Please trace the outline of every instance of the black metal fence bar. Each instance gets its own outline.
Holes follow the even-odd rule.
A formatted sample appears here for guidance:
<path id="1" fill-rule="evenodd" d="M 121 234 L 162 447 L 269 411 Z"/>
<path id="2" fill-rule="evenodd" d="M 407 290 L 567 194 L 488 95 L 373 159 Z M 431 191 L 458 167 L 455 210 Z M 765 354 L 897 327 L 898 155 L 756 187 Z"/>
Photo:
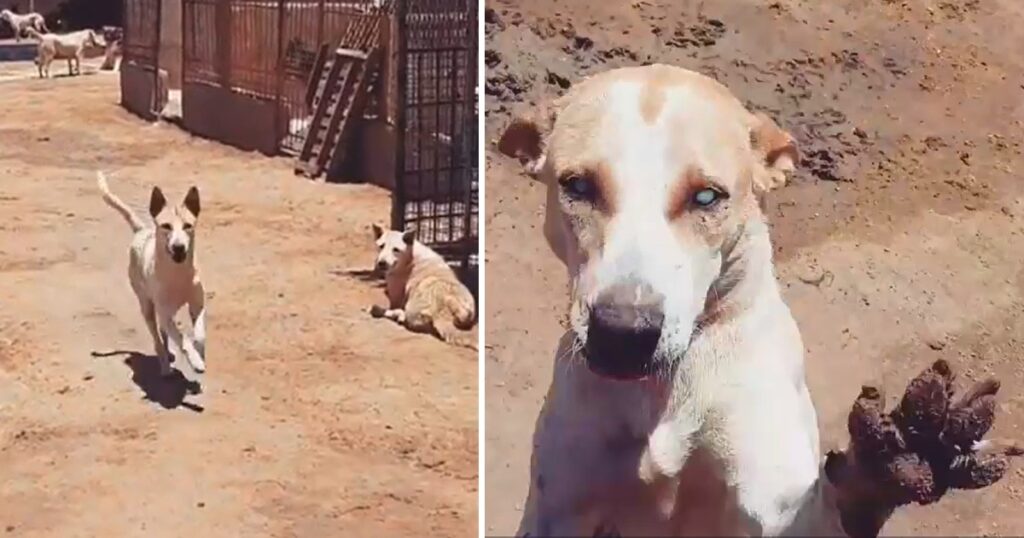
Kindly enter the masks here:
<path id="1" fill-rule="evenodd" d="M 394 195 L 393 225 L 400 228 L 416 226 L 420 239 L 465 266 L 472 264 L 476 249 L 478 203 L 476 128 L 476 3 L 471 0 L 406 0 L 399 3 L 398 16 L 399 135 L 398 179 Z"/>
<path id="2" fill-rule="evenodd" d="M 294 149 L 302 144 L 311 113 L 305 100 L 306 88 L 320 44 L 327 43 L 336 47 L 347 30 L 359 20 L 370 16 L 375 0 L 339 1 L 321 0 L 183 0 L 184 80 L 226 88 L 235 92 L 277 103 L 277 127 L 284 137 L 280 144 L 284 150 Z M 130 2 L 156 0 L 125 0 Z"/>

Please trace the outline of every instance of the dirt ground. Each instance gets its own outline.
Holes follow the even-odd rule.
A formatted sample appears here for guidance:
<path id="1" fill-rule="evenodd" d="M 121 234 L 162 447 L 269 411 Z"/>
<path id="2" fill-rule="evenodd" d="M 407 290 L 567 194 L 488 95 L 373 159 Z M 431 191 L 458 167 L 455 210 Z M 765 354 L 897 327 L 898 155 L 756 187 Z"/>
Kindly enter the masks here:
<path id="1" fill-rule="evenodd" d="M 697 69 L 722 81 L 752 108 L 767 111 L 798 138 L 804 158 L 791 184 L 771 196 L 769 208 L 778 277 L 805 339 L 809 379 L 826 447 L 844 445 L 846 413 L 862 382 L 880 378 L 893 399 L 911 375 L 939 357 L 950 359 L 966 379 L 995 374 L 1004 382 L 994 435 L 1021 439 L 1024 422 L 1024 279 L 1024 182 L 1020 181 L 1024 74 L 1017 23 L 1024 17 L 1024 3 L 1017 1 L 780 0 L 595 2 L 588 0 L 490 0 L 486 16 L 488 145 L 512 115 L 559 94 L 586 75 L 618 66 L 657 62 Z M 565 273 L 541 240 L 543 190 L 520 173 L 518 165 L 490 148 L 486 173 L 487 229 L 486 531 L 498 535 L 514 533 L 525 498 L 533 424 L 549 383 L 565 300 Z M 954 493 L 935 506 L 901 509 L 884 530 L 885 534 L 1024 535 L 1024 474 L 1019 463 L 999 484 L 984 491 Z"/>
<path id="2" fill-rule="evenodd" d="M 367 316 L 366 308 L 384 296 L 377 282 L 365 276 L 375 257 L 368 224 L 389 218 L 389 193 L 369 186 L 318 184 L 293 176 L 291 161 L 246 153 L 194 137 L 169 124 L 147 124 L 120 108 L 116 74 L 42 80 L 14 78 L 0 83 L 4 113 L 0 127 L 0 529 L 13 536 L 423 536 L 473 536 L 477 529 L 477 354 L 453 348 Z M 151 186 L 159 183 L 174 201 L 195 183 L 203 194 L 197 244 L 209 296 L 208 368 L 198 392 L 193 382 L 159 380 L 151 342 L 126 279 L 128 226 L 102 202 L 95 186 L 95 170 L 106 170 L 113 191 L 144 214 Z M 8 72 L 33 72 L 30 65 L 2 66 Z M 196 377 L 180 359 L 176 364 L 190 380 Z"/>

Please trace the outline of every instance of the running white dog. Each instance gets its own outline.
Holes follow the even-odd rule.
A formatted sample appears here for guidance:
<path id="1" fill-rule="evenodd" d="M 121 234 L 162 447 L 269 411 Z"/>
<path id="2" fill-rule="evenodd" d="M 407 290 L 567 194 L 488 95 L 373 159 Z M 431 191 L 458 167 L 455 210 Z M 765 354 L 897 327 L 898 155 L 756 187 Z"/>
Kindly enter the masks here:
<path id="1" fill-rule="evenodd" d="M 49 32 L 45 24 L 45 19 L 41 14 L 33 12 L 21 15 L 15 13 L 8 9 L 5 9 L 0 12 L 0 20 L 7 22 L 11 27 L 14 32 L 16 42 L 20 42 L 23 32 L 30 28 L 40 33 L 44 34 Z"/>
<path id="2" fill-rule="evenodd" d="M 683 69 L 658 65 L 609 71 L 583 81 L 536 118 L 515 120 L 499 141 L 500 151 L 521 158 L 548 186 L 545 235 L 553 251 L 566 264 L 571 285 L 570 327 L 559 348 L 554 378 L 535 431 L 530 489 L 519 531 L 520 536 L 714 536 L 875 534 L 899 503 L 930 502 L 926 495 L 900 497 L 867 469 L 871 448 L 853 443 L 848 453 L 832 453 L 823 470 L 816 414 L 804 379 L 803 344 L 795 321 L 781 297 L 772 267 L 772 247 L 758 198 L 781 183 L 798 158 L 794 140 L 765 116 L 750 114 L 726 88 L 711 79 Z M 866 391 L 857 404 L 864 410 L 875 393 Z M 990 386 L 977 394 L 995 395 Z M 997 481 L 1005 467 L 990 474 Z"/>
<path id="3" fill-rule="evenodd" d="M 133 235 L 130 247 L 128 274 L 129 281 L 138 299 L 142 314 L 154 342 L 155 352 L 160 362 L 160 371 L 163 376 L 171 376 L 170 354 L 180 358 L 183 354 L 197 374 L 205 371 L 205 294 L 195 253 L 195 228 L 200 211 L 200 195 L 196 186 L 189 189 L 182 204 L 176 207 L 169 206 L 159 187 L 153 187 L 148 210 L 156 226 L 147 225 L 125 204 L 110 192 L 104 174 L 97 173 L 97 183 L 105 201 L 130 224 Z M 181 332 L 173 318 L 186 303 L 193 325 L 193 334 L 191 338 Z"/>

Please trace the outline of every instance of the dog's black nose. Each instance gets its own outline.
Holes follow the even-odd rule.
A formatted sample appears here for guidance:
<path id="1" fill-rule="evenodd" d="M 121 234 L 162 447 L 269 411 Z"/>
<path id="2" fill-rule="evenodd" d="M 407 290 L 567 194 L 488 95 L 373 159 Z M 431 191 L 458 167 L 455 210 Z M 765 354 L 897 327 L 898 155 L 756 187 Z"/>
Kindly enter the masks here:
<path id="1" fill-rule="evenodd" d="M 380 262 L 377 262 L 376 267 L 378 271 L 386 271 L 388 267 L 386 262 L 382 261 L 378 261 Z"/>
<path id="2" fill-rule="evenodd" d="M 173 260 L 177 262 L 180 262 L 184 260 L 187 254 L 187 249 L 182 245 L 176 244 L 170 246 L 170 253 Z"/>
<path id="3" fill-rule="evenodd" d="M 601 293 L 591 307 L 585 350 L 588 365 L 596 374 L 619 379 L 637 379 L 649 375 L 652 371 L 654 356 L 661 334 L 664 321 L 663 298 L 647 284 L 631 280 L 614 286 Z"/>

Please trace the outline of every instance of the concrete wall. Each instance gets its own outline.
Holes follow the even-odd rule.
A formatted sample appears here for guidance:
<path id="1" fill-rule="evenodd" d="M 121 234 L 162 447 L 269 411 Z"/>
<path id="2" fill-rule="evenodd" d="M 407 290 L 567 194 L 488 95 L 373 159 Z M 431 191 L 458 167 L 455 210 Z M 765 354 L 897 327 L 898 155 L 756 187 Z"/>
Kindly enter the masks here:
<path id="1" fill-rule="evenodd" d="M 395 186 L 395 149 L 397 141 L 396 128 L 381 119 L 374 120 L 364 120 L 350 139 L 351 146 L 348 150 L 343 161 L 333 163 L 328 173 L 328 180 L 342 182 L 363 182 L 373 184 L 392 191 Z"/>
<path id="2" fill-rule="evenodd" d="M 255 150 L 270 155 L 276 154 L 279 136 L 275 131 L 275 103 L 268 101 L 263 101 L 239 94 L 225 89 L 198 83 L 184 83 L 182 91 L 183 124 L 185 129 L 196 134 L 246 150 Z"/>
<path id="3" fill-rule="evenodd" d="M 151 109 L 153 105 L 153 95 L 156 90 L 156 82 L 152 70 L 141 67 L 132 63 L 122 62 L 119 73 L 121 94 L 121 105 L 128 110 L 141 117 L 148 120 L 153 120 L 157 118 Z"/>

